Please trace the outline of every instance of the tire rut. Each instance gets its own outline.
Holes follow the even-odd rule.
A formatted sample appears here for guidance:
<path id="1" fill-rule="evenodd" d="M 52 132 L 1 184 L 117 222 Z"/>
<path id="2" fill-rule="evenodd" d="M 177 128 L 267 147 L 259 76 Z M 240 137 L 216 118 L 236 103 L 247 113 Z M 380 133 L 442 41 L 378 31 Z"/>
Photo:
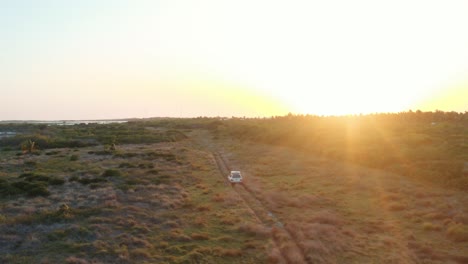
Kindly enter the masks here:
<path id="1" fill-rule="evenodd" d="M 275 216 L 264 202 L 246 185 L 242 183 L 243 184 L 234 184 L 232 187 L 242 199 L 247 208 L 249 208 L 260 223 L 272 230 L 272 239 L 276 247 L 279 251 L 283 259 L 286 263 L 311 263 L 305 256 L 304 252 L 299 243 L 290 232 L 286 229 L 281 221 Z M 231 170 L 231 169 L 224 158 L 221 153 L 215 152 L 214 151 L 213 156 L 226 185 L 230 184 L 226 176 Z M 292 247 L 282 244 L 286 239 Z"/>

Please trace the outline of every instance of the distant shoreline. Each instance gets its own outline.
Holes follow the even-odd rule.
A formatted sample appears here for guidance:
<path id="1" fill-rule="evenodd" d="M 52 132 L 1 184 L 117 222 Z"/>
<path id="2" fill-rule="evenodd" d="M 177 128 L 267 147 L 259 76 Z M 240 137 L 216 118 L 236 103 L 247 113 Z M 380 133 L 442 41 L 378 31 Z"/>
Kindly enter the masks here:
<path id="1" fill-rule="evenodd" d="M 59 125 L 65 125 L 86 124 L 100 124 L 121 123 L 127 123 L 127 122 L 132 119 L 104 119 L 100 120 L 0 120 L 0 124 L 12 124 L 10 123 L 17 124 L 38 124 Z"/>

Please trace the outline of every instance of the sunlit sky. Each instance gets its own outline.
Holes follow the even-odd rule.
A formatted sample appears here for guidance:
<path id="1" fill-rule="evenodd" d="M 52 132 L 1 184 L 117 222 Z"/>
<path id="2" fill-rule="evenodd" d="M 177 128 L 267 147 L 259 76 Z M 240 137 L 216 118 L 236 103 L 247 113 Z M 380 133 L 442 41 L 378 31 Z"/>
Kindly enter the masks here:
<path id="1" fill-rule="evenodd" d="M 52 0 L 0 0 L 0 120 L 97 119 L 164 116 L 179 117 L 214 116 L 262 116 L 283 115 L 288 113 L 330 115 L 421 110 L 468 111 L 468 0 L 441 0 L 343 1 L 285 0 L 224 0 L 160 0 L 86 0 L 74 1 Z"/>

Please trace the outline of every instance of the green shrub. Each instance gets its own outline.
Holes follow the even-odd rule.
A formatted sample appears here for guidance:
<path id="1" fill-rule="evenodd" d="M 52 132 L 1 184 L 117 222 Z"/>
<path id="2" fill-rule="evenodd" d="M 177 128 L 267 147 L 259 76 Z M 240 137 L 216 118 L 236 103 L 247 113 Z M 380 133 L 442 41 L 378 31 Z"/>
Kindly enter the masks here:
<path id="1" fill-rule="evenodd" d="M 10 182 L 4 179 L 0 179 L 0 194 L 4 196 L 17 195 L 21 194 L 23 191 L 20 189 L 11 184 Z"/>
<path id="2" fill-rule="evenodd" d="M 17 195 L 40 196 L 46 196 L 50 194 L 48 187 L 50 185 L 61 185 L 65 183 L 64 179 L 56 177 L 52 177 L 33 173 L 23 173 L 17 178 L 8 180 L 4 179 L 0 180 L 0 195 L 4 196 Z"/>
<path id="3" fill-rule="evenodd" d="M 36 181 L 41 181 L 45 182 L 49 181 L 50 177 L 49 176 L 39 175 L 41 174 L 37 174 L 30 172 L 32 173 L 24 173 L 19 176 L 19 178 L 21 178 L 25 180 L 26 181 L 31 181 L 29 182 Z"/>
<path id="4" fill-rule="evenodd" d="M 154 164 L 150 163 L 142 163 L 137 166 L 142 169 L 148 168 L 149 169 L 150 169 L 154 168 Z"/>
<path id="5" fill-rule="evenodd" d="M 136 168 L 136 166 L 128 162 L 123 162 L 125 163 L 121 163 L 119 166 L 119 168 Z"/>
<path id="6" fill-rule="evenodd" d="M 55 177 L 51 177 L 49 181 L 48 180 L 49 185 L 63 185 L 65 182 L 65 180 L 60 178 Z"/>
<path id="7" fill-rule="evenodd" d="M 47 184 L 45 182 L 37 181 L 30 182 L 26 181 L 18 181 L 13 183 L 10 185 L 22 191 L 22 193 L 26 194 L 29 196 L 48 196 L 50 193 L 47 188 Z"/>
<path id="8" fill-rule="evenodd" d="M 140 179 L 129 179 L 125 181 L 126 184 L 131 185 L 137 185 L 141 184 L 142 185 L 147 183 L 148 182 Z"/>
<path id="9" fill-rule="evenodd" d="M 37 162 L 33 161 L 25 161 L 24 164 L 26 166 L 33 167 L 37 165 Z"/>
<path id="10" fill-rule="evenodd" d="M 164 159 L 167 161 L 176 161 L 177 159 L 175 155 L 171 153 L 163 153 L 151 152 L 147 152 L 146 154 L 145 152 L 146 159 L 151 160 L 157 159 L 160 158 Z"/>
<path id="11" fill-rule="evenodd" d="M 108 150 L 102 150 L 98 151 L 89 151 L 88 154 L 101 155 L 112 155 L 113 153 L 112 151 Z"/>
<path id="12" fill-rule="evenodd" d="M 50 193 L 47 188 L 47 186 L 39 184 L 32 184 L 26 191 L 28 196 L 46 196 L 50 195 Z"/>
<path id="13" fill-rule="evenodd" d="M 107 182 L 107 180 L 102 178 L 81 178 L 77 179 L 78 182 L 85 185 L 89 184 L 93 184 L 103 182 Z"/>
<path id="14" fill-rule="evenodd" d="M 19 177 L 25 181 L 32 182 L 44 182 L 48 184 L 49 185 L 61 185 L 65 183 L 64 179 L 59 178 L 57 177 L 47 176 L 39 174 L 31 173 L 24 173 L 19 176 Z"/>
<path id="15" fill-rule="evenodd" d="M 77 155 L 71 155 L 70 160 L 71 161 L 77 161 L 79 158 L 79 156 Z"/>
<path id="16" fill-rule="evenodd" d="M 114 154 L 114 158 L 125 158 L 123 159 L 131 158 L 139 156 L 139 154 L 138 153 L 134 153 L 130 152 L 128 153 L 120 153 Z"/>
<path id="17" fill-rule="evenodd" d="M 108 169 L 106 170 L 102 173 L 103 178 L 104 177 L 118 177 L 122 176 L 122 173 L 118 170 L 112 169 Z"/>
<path id="18" fill-rule="evenodd" d="M 149 170 L 145 173 L 155 175 L 159 174 L 159 171 L 154 169 L 150 170 Z"/>
<path id="19" fill-rule="evenodd" d="M 79 177 L 75 175 L 69 178 L 69 182 L 72 182 L 80 180 L 79 179 Z"/>

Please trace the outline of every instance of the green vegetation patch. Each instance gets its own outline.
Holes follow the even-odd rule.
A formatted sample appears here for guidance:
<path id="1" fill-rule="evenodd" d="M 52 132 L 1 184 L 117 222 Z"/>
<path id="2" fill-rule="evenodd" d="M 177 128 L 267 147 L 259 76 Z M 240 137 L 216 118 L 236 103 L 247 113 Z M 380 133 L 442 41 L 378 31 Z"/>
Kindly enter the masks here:
<path id="1" fill-rule="evenodd" d="M 107 180 L 103 178 L 93 177 L 83 177 L 73 176 L 68 180 L 71 182 L 78 182 L 84 185 L 93 184 L 98 183 L 107 182 Z"/>
<path id="2" fill-rule="evenodd" d="M 47 185 L 61 185 L 65 183 L 65 181 L 61 178 L 53 176 L 48 176 L 39 174 L 31 173 L 24 173 L 20 175 L 19 178 L 29 182 L 44 182 L 49 184 Z"/>
<path id="3" fill-rule="evenodd" d="M 25 173 L 16 178 L 4 179 L 0 179 L 0 195 L 5 196 L 19 195 L 36 196 L 48 196 L 50 193 L 47 186 L 54 185 L 63 185 L 65 181 L 62 178 L 32 173 Z"/>
<path id="4" fill-rule="evenodd" d="M 120 177 L 122 176 L 122 172 L 118 170 L 114 169 L 108 169 L 104 171 L 101 176 L 106 177 Z"/>
<path id="5" fill-rule="evenodd" d="M 108 150 L 99 150 L 97 151 L 89 151 L 88 154 L 101 155 L 111 155 L 115 152 Z"/>

